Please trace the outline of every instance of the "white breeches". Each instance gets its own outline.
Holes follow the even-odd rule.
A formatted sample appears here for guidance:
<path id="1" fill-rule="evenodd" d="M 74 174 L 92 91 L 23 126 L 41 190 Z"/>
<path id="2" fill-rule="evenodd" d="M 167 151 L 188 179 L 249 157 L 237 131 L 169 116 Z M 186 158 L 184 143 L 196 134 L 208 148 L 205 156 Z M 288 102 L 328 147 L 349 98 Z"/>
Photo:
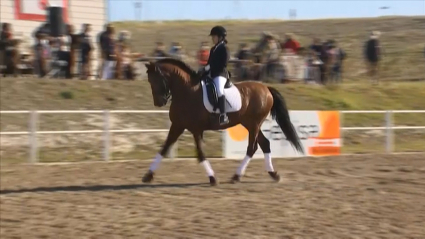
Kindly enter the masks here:
<path id="1" fill-rule="evenodd" d="M 102 75 L 102 79 L 106 80 L 108 79 L 112 79 L 113 77 L 113 75 L 115 63 L 114 61 L 104 61 Z"/>
<path id="2" fill-rule="evenodd" d="M 217 89 L 217 93 L 218 97 L 220 97 L 224 95 L 224 88 L 227 81 L 228 80 L 224 77 L 220 76 L 213 78 L 213 81 Z"/>

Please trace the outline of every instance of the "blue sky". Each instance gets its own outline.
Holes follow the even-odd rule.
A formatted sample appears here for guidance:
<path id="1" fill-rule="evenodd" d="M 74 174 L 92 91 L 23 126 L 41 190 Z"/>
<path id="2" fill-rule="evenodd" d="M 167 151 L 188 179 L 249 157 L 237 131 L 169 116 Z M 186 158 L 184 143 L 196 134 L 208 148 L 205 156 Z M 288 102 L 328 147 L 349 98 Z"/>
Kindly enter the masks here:
<path id="1" fill-rule="evenodd" d="M 134 2 L 141 2 L 142 7 L 140 20 L 204 20 L 227 19 L 288 19 L 290 9 L 296 9 L 297 13 L 297 19 L 335 18 L 352 17 L 373 17 L 385 15 L 425 15 L 425 0 L 384 1 L 374 0 L 365 1 L 361 0 L 355 1 L 350 0 L 328 1 L 319 0 L 311 1 L 304 1 L 300 0 L 296 1 L 279 0 L 271 1 L 254 1 L 244 0 L 234 1 L 230 0 L 226 1 L 220 0 L 167 0 L 106 0 L 109 4 L 109 13 L 110 21 L 136 20 L 138 15 L 134 7 Z M 384 6 L 391 7 L 386 10 L 378 9 Z"/>

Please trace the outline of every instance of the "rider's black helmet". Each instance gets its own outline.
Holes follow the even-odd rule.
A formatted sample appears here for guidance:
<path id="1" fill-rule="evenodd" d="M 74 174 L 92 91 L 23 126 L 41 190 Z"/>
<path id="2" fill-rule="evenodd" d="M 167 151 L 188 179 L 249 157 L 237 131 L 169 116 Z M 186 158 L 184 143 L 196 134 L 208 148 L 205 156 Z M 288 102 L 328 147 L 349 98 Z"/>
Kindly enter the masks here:
<path id="1" fill-rule="evenodd" d="M 213 35 L 221 37 L 225 37 L 227 36 L 227 32 L 225 28 L 221 26 L 216 26 L 212 28 L 209 35 L 211 36 Z"/>

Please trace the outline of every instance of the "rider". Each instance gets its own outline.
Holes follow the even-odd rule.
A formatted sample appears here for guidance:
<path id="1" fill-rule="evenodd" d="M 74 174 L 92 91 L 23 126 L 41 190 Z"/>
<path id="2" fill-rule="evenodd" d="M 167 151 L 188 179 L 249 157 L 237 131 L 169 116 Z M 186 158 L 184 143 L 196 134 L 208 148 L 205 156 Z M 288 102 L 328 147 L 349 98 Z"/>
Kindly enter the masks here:
<path id="1" fill-rule="evenodd" d="M 207 64 L 201 71 L 209 72 L 211 78 L 212 78 L 215 85 L 217 89 L 218 101 L 220 113 L 219 122 L 221 126 L 230 122 L 226 114 L 225 109 L 226 98 L 225 100 L 224 89 L 225 85 L 229 76 L 227 69 L 228 62 L 230 58 L 230 54 L 226 45 L 227 44 L 226 35 L 227 37 L 227 32 L 225 28 L 221 26 L 215 26 L 210 30 L 210 35 L 214 44 L 210 51 L 208 62 Z"/>

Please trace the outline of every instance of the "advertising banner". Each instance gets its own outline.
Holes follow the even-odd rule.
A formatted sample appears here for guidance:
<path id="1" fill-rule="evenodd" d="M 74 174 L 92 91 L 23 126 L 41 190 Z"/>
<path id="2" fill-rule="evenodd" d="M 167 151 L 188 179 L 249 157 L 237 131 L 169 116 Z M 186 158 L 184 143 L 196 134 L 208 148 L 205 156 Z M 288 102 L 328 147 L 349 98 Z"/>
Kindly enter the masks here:
<path id="1" fill-rule="evenodd" d="M 272 155 L 275 158 L 311 156 L 320 156 L 339 155 L 341 147 L 340 124 L 340 116 L 338 111 L 290 111 L 290 117 L 304 148 L 306 155 L 299 154 L 286 139 L 282 131 L 276 122 L 269 116 L 263 124 L 261 129 L 266 137 L 270 140 Z M 246 150 L 248 143 L 248 131 L 240 124 L 226 130 L 224 134 L 224 158 L 241 159 L 246 155 Z M 254 158 L 263 158 L 263 154 L 259 146 Z"/>
<path id="2" fill-rule="evenodd" d="M 62 7 L 63 9 L 64 20 L 67 21 L 68 9 L 68 0 L 14 0 L 15 6 L 15 19 L 19 20 L 40 21 L 45 21 L 47 14 L 47 10 L 49 6 Z"/>

